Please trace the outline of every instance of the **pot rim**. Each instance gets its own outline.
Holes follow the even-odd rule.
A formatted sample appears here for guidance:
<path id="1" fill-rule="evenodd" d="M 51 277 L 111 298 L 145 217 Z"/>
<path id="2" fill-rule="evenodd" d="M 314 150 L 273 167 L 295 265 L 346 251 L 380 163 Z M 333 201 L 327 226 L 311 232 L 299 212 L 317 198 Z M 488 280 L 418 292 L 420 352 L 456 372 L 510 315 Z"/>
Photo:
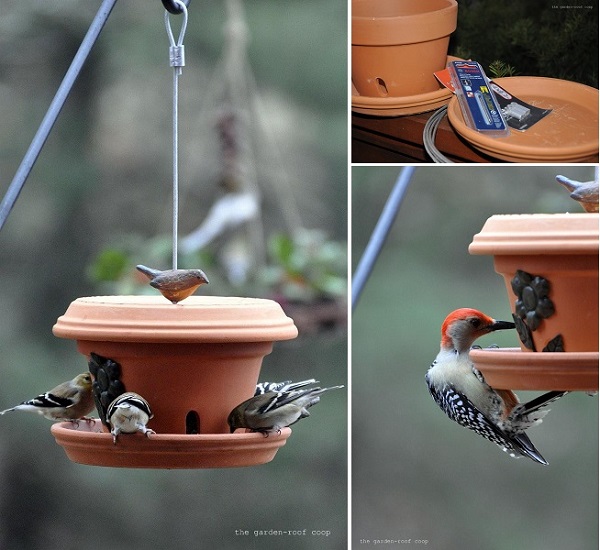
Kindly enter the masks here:
<path id="1" fill-rule="evenodd" d="M 359 1 L 353 0 L 352 5 L 352 46 L 393 46 L 425 42 L 446 37 L 456 30 L 458 6 L 456 0 L 438 0 L 440 4 L 446 4 L 441 8 L 408 15 L 384 16 L 378 17 L 374 15 L 355 15 L 355 5 Z M 377 7 L 377 3 L 370 0 L 364 0 L 364 4 Z M 414 5 L 421 6 L 423 1 L 417 0 Z"/>
<path id="2" fill-rule="evenodd" d="M 273 300 L 254 298 L 202 296 L 192 296 L 177 304 L 172 304 L 161 296 L 127 296 L 95 296 L 78 298 L 71 303 L 64 315 L 58 318 L 52 330 L 55 336 L 80 340 L 126 342 L 181 343 L 199 343 L 254 342 L 294 339 L 298 332 L 293 320 L 286 316 L 279 304 Z"/>
<path id="3" fill-rule="evenodd" d="M 599 246 L 599 214 L 589 213 L 563 214 L 522 214 L 494 215 L 487 220 L 479 233 L 475 235 L 468 249 L 470 254 L 503 255 L 530 254 L 560 254 L 575 255 L 582 254 L 597 255 Z"/>

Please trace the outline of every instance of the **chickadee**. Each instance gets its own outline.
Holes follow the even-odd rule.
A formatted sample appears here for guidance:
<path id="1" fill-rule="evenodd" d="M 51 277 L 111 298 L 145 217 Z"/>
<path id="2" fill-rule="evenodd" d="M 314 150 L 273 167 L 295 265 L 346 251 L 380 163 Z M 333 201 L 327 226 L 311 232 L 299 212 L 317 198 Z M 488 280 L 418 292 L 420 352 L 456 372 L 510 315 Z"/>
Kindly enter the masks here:
<path id="1" fill-rule="evenodd" d="M 145 399 L 138 394 L 131 392 L 126 392 L 115 399 L 108 407 L 106 420 L 111 426 L 111 433 L 113 437 L 113 443 L 116 444 L 119 433 L 135 433 L 140 430 L 147 437 L 151 434 L 155 434 L 154 430 L 147 428 L 147 423 L 153 416 L 148 403 Z"/>

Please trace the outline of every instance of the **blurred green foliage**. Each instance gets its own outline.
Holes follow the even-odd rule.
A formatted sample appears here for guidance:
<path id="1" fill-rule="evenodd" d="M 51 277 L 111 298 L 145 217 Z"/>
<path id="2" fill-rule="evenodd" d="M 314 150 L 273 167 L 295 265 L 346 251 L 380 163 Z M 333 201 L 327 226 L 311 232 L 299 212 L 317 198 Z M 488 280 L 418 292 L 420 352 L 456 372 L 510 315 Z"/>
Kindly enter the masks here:
<path id="1" fill-rule="evenodd" d="M 269 238 L 268 249 L 272 264 L 262 270 L 261 279 L 269 286 L 289 300 L 307 302 L 329 299 L 340 299 L 346 296 L 346 274 L 347 270 L 346 255 L 346 244 L 342 242 L 329 241 L 321 230 L 302 230 L 291 236 L 279 233 Z"/>
<path id="2" fill-rule="evenodd" d="M 598 87 L 598 4 L 582 0 L 529 0 L 525 2 L 496 2 L 492 0 L 459 0 L 457 29 L 452 37 L 450 51 L 453 55 L 478 61 L 484 68 L 499 59 L 518 69 L 520 76 L 541 76 L 564 79 Z"/>
<path id="3" fill-rule="evenodd" d="M 323 230 L 315 229 L 299 229 L 291 236 L 285 233 L 275 233 L 267 240 L 268 256 L 266 265 L 260 266 L 245 285 L 234 288 L 228 287 L 223 274 L 209 250 L 179 255 L 179 267 L 190 268 L 198 266 L 211 267 L 221 275 L 215 279 L 218 291 L 227 288 L 241 294 L 254 294 L 265 297 L 279 297 L 285 301 L 294 301 L 308 303 L 323 300 L 340 300 L 345 298 L 347 285 L 347 258 L 345 241 L 330 241 Z M 150 293 L 146 279 L 139 277 L 133 267 L 142 262 L 167 267 L 171 262 L 172 241 L 166 236 L 145 240 L 138 234 L 122 240 L 120 247 L 110 246 L 100 251 L 87 268 L 88 278 L 103 292 L 118 294 L 129 293 Z"/>

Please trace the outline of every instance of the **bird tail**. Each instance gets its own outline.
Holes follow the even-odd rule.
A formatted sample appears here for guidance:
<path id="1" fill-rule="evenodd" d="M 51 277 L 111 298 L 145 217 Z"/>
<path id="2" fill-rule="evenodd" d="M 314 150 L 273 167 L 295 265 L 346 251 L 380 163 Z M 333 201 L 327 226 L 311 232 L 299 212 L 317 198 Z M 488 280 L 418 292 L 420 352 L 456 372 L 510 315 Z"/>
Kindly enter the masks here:
<path id="1" fill-rule="evenodd" d="M 527 429 L 542 422 L 543 419 L 550 410 L 541 410 L 560 398 L 570 392 L 564 391 L 550 391 L 534 399 L 522 404 L 516 406 L 510 414 L 507 419 L 513 433 L 519 434 L 523 432 Z"/>
<path id="2" fill-rule="evenodd" d="M 520 433 L 511 437 L 511 441 L 514 445 L 515 450 L 523 456 L 529 457 L 536 462 L 545 465 L 549 464 L 533 444 L 529 438 L 525 433 Z"/>

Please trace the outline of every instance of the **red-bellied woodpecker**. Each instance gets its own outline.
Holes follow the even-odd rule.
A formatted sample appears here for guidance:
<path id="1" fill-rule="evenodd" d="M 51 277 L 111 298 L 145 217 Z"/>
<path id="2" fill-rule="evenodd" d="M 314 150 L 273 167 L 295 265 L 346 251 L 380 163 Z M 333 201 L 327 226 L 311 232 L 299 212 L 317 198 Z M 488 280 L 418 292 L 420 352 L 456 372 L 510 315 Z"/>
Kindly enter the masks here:
<path id="1" fill-rule="evenodd" d="M 496 320 L 474 309 L 462 308 L 450 313 L 442 323 L 442 338 L 439 353 L 426 374 L 426 382 L 433 399 L 449 418 L 496 444 L 513 457 L 526 456 L 541 464 L 548 464 L 524 432 L 532 426 L 540 423 L 548 411 L 541 409 L 564 395 L 566 391 L 552 391 L 521 405 L 517 396 L 510 390 L 495 390 L 489 386 L 469 358 L 470 347 L 477 338 L 492 331 L 514 328 L 514 323 Z"/>

